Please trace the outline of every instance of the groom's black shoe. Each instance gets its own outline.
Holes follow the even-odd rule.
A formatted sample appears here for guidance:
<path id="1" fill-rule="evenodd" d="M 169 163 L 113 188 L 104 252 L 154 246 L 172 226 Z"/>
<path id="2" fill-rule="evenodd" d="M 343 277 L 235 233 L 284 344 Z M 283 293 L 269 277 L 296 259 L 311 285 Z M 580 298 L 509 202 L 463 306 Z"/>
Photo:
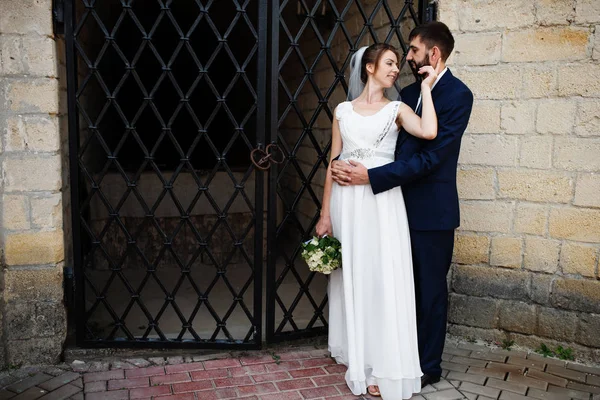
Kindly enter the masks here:
<path id="1" fill-rule="evenodd" d="M 440 380 L 440 376 L 432 376 L 425 374 L 421 377 L 421 388 L 423 388 L 431 384 L 438 383 Z"/>

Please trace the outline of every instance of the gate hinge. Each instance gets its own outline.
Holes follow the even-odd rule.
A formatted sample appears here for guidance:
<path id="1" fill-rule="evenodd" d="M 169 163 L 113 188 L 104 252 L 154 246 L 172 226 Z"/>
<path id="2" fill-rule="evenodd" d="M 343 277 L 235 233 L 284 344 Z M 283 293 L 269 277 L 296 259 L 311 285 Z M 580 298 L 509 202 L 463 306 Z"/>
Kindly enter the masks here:
<path id="1" fill-rule="evenodd" d="M 52 4 L 53 24 L 54 34 L 64 34 L 65 11 L 64 13 L 65 0 L 53 0 Z"/>
<path id="2" fill-rule="evenodd" d="M 63 281 L 64 297 L 65 303 L 67 307 L 67 310 L 72 310 L 74 305 L 75 284 L 74 275 L 74 271 L 73 267 L 65 266 L 63 268 Z"/>

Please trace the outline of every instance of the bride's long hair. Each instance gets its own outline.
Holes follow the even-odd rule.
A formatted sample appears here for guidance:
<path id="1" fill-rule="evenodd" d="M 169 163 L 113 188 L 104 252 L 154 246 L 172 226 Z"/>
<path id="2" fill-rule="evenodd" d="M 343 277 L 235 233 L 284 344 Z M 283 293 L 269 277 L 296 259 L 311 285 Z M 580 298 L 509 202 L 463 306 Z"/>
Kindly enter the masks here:
<path id="1" fill-rule="evenodd" d="M 350 66 L 350 77 L 348 81 L 348 93 L 347 100 L 351 101 L 360 96 L 365 87 L 368 80 L 368 74 L 366 66 L 370 63 L 375 65 L 375 72 L 381 58 L 386 51 L 392 51 L 400 61 L 400 56 L 398 50 L 392 45 L 385 43 L 380 43 L 362 47 L 354 53 L 351 59 Z M 392 101 L 395 93 L 397 97 L 397 92 L 393 85 L 392 88 L 384 90 L 385 95 Z"/>

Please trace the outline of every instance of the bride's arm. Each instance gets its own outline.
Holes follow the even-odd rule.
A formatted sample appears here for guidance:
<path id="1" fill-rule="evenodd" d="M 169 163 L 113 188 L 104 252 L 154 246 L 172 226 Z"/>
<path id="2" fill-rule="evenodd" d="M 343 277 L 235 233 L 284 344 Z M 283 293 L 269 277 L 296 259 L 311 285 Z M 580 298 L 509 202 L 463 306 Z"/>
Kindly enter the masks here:
<path id="1" fill-rule="evenodd" d="M 333 182 L 331 169 L 332 161 L 340 155 L 342 148 L 342 141 L 339 126 L 339 121 L 334 117 L 332 128 L 332 143 L 330 153 L 330 159 L 325 181 L 321 212 L 319 221 L 316 227 L 316 232 L 319 237 L 325 234 L 332 235 L 330 213 L 330 205 L 331 193 Z M 334 111 L 334 115 L 336 115 L 336 111 Z"/>
<path id="2" fill-rule="evenodd" d="M 437 122 L 437 117 L 432 99 L 431 86 L 435 81 L 437 74 L 431 66 L 421 68 L 430 74 L 421 83 L 422 111 L 422 116 L 420 117 L 408 106 L 402 102 L 398 112 L 402 127 L 409 133 L 414 136 L 423 139 L 431 140 L 436 138 L 438 129 Z"/>

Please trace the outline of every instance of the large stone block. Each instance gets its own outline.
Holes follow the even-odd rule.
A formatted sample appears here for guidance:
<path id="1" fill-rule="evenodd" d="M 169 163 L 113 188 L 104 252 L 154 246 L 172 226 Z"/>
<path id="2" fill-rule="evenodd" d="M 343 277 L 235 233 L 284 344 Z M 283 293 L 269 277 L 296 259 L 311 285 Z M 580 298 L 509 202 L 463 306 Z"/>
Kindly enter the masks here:
<path id="1" fill-rule="evenodd" d="M 553 282 L 558 279 L 555 275 L 539 274 L 536 273 L 532 275 L 530 290 L 530 299 L 534 302 L 538 304 L 546 305 L 550 305 L 550 295 L 552 287 Z"/>
<path id="2" fill-rule="evenodd" d="M 525 242 L 524 263 L 524 267 L 529 270 L 534 271 L 550 273 L 555 273 L 558 269 L 560 245 L 559 241 L 535 237 L 526 237 Z"/>
<path id="3" fill-rule="evenodd" d="M 540 336 L 546 337 L 558 340 L 573 341 L 577 329 L 578 317 L 577 313 L 548 308 L 544 307 L 540 307 L 538 317 L 538 326 L 535 333 Z"/>
<path id="4" fill-rule="evenodd" d="M 62 352 L 65 336 L 58 336 L 48 338 L 38 338 L 22 340 L 8 340 L 6 344 L 6 351 L 7 355 L 6 359 L 7 363 L 14 365 L 50 365 L 59 363 Z"/>
<path id="5" fill-rule="evenodd" d="M 514 205 L 510 203 L 483 201 L 463 201 L 460 206 L 461 210 L 461 224 L 460 229 L 469 231 L 488 232 L 493 232 L 508 233 L 510 230 L 511 222 L 513 218 L 513 213 Z"/>
<path id="6" fill-rule="evenodd" d="M 522 263 L 522 252 L 523 247 L 521 238 L 497 236 L 492 238 L 491 247 L 490 265 L 511 268 L 520 268 Z"/>
<path id="7" fill-rule="evenodd" d="M 502 170 L 498 171 L 499 197 L 541 202 L 550 202 L 569 203 L 573 196 L 573 184 L 572 180 L 568 174 L 562 172 L 542 171 L 528 170 L 521 169 L 517 170 Z"/>
<path id="8" fill-rule="evenodd" d="M 594 45 L 592 53 L 592 58 L 595 60 L 600 60 L 600 25 L 595 25 L 595 30 Z"/>
<path id="9" fill-rule="evenodd" d="M 563 242 L 560 254 L 560 265 L 564 274 L 578 274 L 583 276 L 592 278 L 596 276 L 596 266 L 598 249 L 596 245 L 586 245 L 574 242 Z"/>
<path id="10" fill-rule="evenodd" d="M 522 134 L 535 132 L 535 118 L 537 106 L 537 101 L 512 101 L 503 103 L 501 113 L 501 127 L 504 132 L 514 134 Z"/>
<path id="11" fill-rule="evenodd" d="M 33 33 L 41 35 L 53 35 L 52 14 L 52 0 L 2 0 L 2 12 L 0 15 L 0 33 L 16 33 L 20 34 Z"/>
<path id="12" fill-rule="evenodd" d="M 474 102 L 472 111 L 466 132 L 471 133 L 500 133 L 500 101 L 489 101 L 479 100 Z"/>
<path id="13" fill-rule="evenodd" d="M 465 266 L 457 265 L 454 271 L 452 286 L 457 293 L 475 296 L 500 298 L 504 299 L 521 300 L 525 301 L 529 299 L 528 288 L 530 278 L 529 273 L 523 271 L 509 270 L 491 267 L 485 267 Z"/>
<path id="14" fill-rule="evenodd" d="M 56 45 L 55 41 L 49 36 L 36 36 L 32 35 L 23 37 L 23 51 L 22 56 L 24 65 L 28 74 L 31 76 L 38 76 L 57 77 L 58 73 L 57 68 L 58 64 L 57 60 Z"/>
<path id="15" fill-rule="evenodd" d="M 494 176 L 494 170 L 491 168 L 462 168 L 457 171 L 457 185 L 460 199 L 463 199 L 490 200 L 495 198 Z"/>
<path id="16" fill-rule="evenodd" d="M 10 79 L 3 82 L 5 98 L 3 100 L 5 108 L 15 112 L 30 113 L 44 113 L 57 114 L 59 111 L 59 97 L 58 80 L 53 78 L 39 78 L 35 79 L 32 78 L 28 79 Z"/>
<path id="17" fill-rule="evenodd" d="M 539 133 L 550 134 L 570 134 L 573 130 L 574 120 L 577 105 L 575 101 L 570 99 L 564 100 L 553 100 L 540 103 L 538 107 L 536 126 Z"/>
<path id="18" fill-rule="evenodd" d="M 438 20 L 444 22 L 452 32 L 459 32 L 459 27 L 458 12 L 462 5 L 462 0 L 446 0 L 438 5 Z"/>
<path id="19" fill-rule="evenodd" d="M 587 346 L 600 347 L 600 335 L 597 333 L 600 332 L 600 315 L 588 314 L 579 314 L 579 329 L 577 333 L 576 341 L 582 344 Z"/>
<path id="20" fill-rule="evenodd" d="M 469 164 L 493 166 L 515 166 L 518 152 L 517 137 L 500 135 L 466 135 L 463 137 L 459 160 L 460 164 Z"/>
<path id="21" fill-rule="evenodd" d="M 520 70 L 513 66 L 499 66 L 465 67 L 456 70 L 456 74 L 472 91 L 476 99 L 514 99 L 518 97 L 522 86 Z"/>
<path id="22" fill-rule="evenodd" d="M 522 70 L 523 84 L 523 98 L 545 98 L 557 95 L 558 91 L 558 77 L 556 65 L 550 65 L 535 63 L 533 64 L 524 64 L 521 69 Z"/>
<path id="23" fill-rule="evenodd" d="M 535 11 L 537 21 L 542 25 L 568 25 L 574 18 L 574 10 L 572 2 L 561 0 L 536 0 Z"/>
<path id="24" fill-rule="evenodd" d="M 453 56 L 453 63 L 460 65 L 487 65 L 496 64 L 500 61 L 502 37 L 501 33 L 497 32 L 489 33 L 465 34 L 454 35 L 455 39 L 455 44 Z"/>
<path id="25" fill-rule="evenodd" d="M 10 230 L 20 230 L 29 229 L 30 225 L 29 206 L 29 200 L 26 196 L 20 195 L 4 195 L 0 205 L 2 212 L 1 211 L 2 219 L 2 228 Z"/>
<path id="26" fill-rule="evenodd" d="M 479 31 L 505 29 L 513 29 L 531 25 L 535 22 L 534 5 L 532 1 L 522 0 L 480 0 L 475 2 L 470 2 L 464 1 L 458 11 L 461 31 Z"/>
<path id="27" fill-rule="evenodd" d="M 59 191 L 62 185 L 61 159 L 59 155 L 46 156 L 34 155 L 28 155 L 21 158 L 5 158 L 3 165 L 5 180 L 5 191 Z"/>
<path id="28" fill-rule="evenodd" d="M 600 3 L 596 0 L 577 0 L 576 5 L 576 22 L 580 24 L 592 23 L 596 23 L 600 22 Z"/>
<path id="29" fill-rule="evenodd" d="M 536 235 L 544 235 L 547 229 L 548 213 L 548 207 L 544 205 L 521 203 L 516 206 L 516 209 L 514 227 L 515 232 L 522 233 L 526 233 Z"/>
<path id="30" fill-rule="evenodd" d="M 25 71 L 21 54 L 21 49 L 22 45 L 21 36 L 17 35 L 3 34 L 0 37 L 0 72 L 4 75 L 12 75 L 23 74 Z"/>
<path id="31" fill-rule="evenodd" d="M 483 298 L 464 296 L 454 294 L 450 294 L 449 301 L 449 307 L 448 322 L 457 324 L 485 328 L 493 328 L 497 326 L 498 319 L 497 314 L 497 305 L 495 300 L 487 298 Z"/>
<path id="32" fill-rule="evenodd" d="M 18 115 L 7 119 L 8 130 L 6 151 L 27 151 L 54 152 L 60 150 L 60 133 L 58 129 L 58 119 L 56 116 L 40 115 L 28 115 L 24 116 Z"/>
<path id="33" fill-rule="evenodd" d="M 7 302 L 24 302 L 29 301 L 52 302 L 60 302 L 64 295 L 62 286 L 63 282 L 62 265 L 48 267 L 39 267 L 28 269 L 15 269 L 9 268 L 4 271 L 4 300 Z"/>
<path id="34" fill-rule="evenodd" d="M 63 336 L 66 331 L 66 314 L 64 305 L 62 303 L 50 302 L 14 302 L 6 304 L 5 311 L 6 339 L 11 340 Z"/>
<path id="35" fill-rule="evenodd" d="M 557 238 L 583 242 L 600 243 L 600 209 L 586 209 L 564 208 L 554 208 L 550 210 L 549 225 L 549 232 L 552 237 Z"/>
<path id="36" fill-rule="evenodd" d="M 34 232 L 15 234 L 8 234 L 5 238 L 5 261 L 7 266 L 24 265 L 54 264 L 64 260 L 64 239 L 62 230 L 45 232 Z"/>
<path id="37" fill-rule="evenodd" d="M 539 28 L 507 32 L 504 34 L 502 58 L 503 62 L 539 62 L 548 61 L 579 60 L 588 58 L 588 45 L 591 33 L 588 28 L 570 27 L 541 27 Z"/>
<path id="38" fill-rule="evenodd" d="M 554 282 L 553 289 L 551 295 L 551 301 L 553 306 L 564 309 L 591 313 L 600 314 L 600 281 L 581 279 L 559 279 Z"/>
<path id="39" fill-rule="evenodd" d="M 507 331 L 528 334 L 534 333 L 536 328 L 537 323 L 536 306 L 522 302 L 516 301 L 501 301 L 498 303 L 499 317 L 499 323 L 498 327 Z"/>
<path id="40" fill-rule="evenodd" d="M 593 64 L 587 63 L 585 64 L 569 64 L 560 66 L 558 70 L 558 82 L 559 94 L 562 96 L 600 97 L 600 64 Z M 587 77 L 584 79 L 580 78 L 583 76 Z"/>
<path id="41" fill-rule="evenodd" d="M 600 100 L 590 100 L 586 101 L 579 101 L 578 110 L 575 125 L 575 134 L 582 136 L 600 136 Z M 597 40 L 600 42 L 600 35 Z M 598 29 L 600 32 L 600 25 Z"/>
<path id="42" fill-rule="evenodd" d="M 523 167 L 542 169 L 549 169 L 552 165 L 553 143 L 554 140 L 552 136 L 528 136 L 521 138 L 521 147 L 519 161 L 519 165 Z"/>
<path id="43" fill-rule="evenodd" d="M 600 138 L 586 138 L 558 137 L 555 141 L 553 163 L 554 167 L 569 170 L 573 170 L 590 171 L 594 172 L 600 170 L 600 157 L 597 156 L 600 154 Z"/>
<path id="44" fill-rule="evenodd" d="M 453 258 L 453 262 L 460 264 L 472 264 L 487 263 L 489 260 L 489 249 L 490 241 L 489 237 L 469 234 L 457 234 L 455 238 L 455 244 Z"/>
<path id="45" fill-rule="evenodd" d="M 594 173 L 579 173 L 577 179 L 574 201 L 573 204 L 580 206 L 600 207 L 600 174 Z"/>
<path id="46" fill-rule="evenodd" d="M 63 224 L 62 194 L 60 193 L 42 197 L 43 196 L 35 196 L 31 197 L 31 223 L 36 227 L 40 229 L 54 229 L 61 228 Z"/>

